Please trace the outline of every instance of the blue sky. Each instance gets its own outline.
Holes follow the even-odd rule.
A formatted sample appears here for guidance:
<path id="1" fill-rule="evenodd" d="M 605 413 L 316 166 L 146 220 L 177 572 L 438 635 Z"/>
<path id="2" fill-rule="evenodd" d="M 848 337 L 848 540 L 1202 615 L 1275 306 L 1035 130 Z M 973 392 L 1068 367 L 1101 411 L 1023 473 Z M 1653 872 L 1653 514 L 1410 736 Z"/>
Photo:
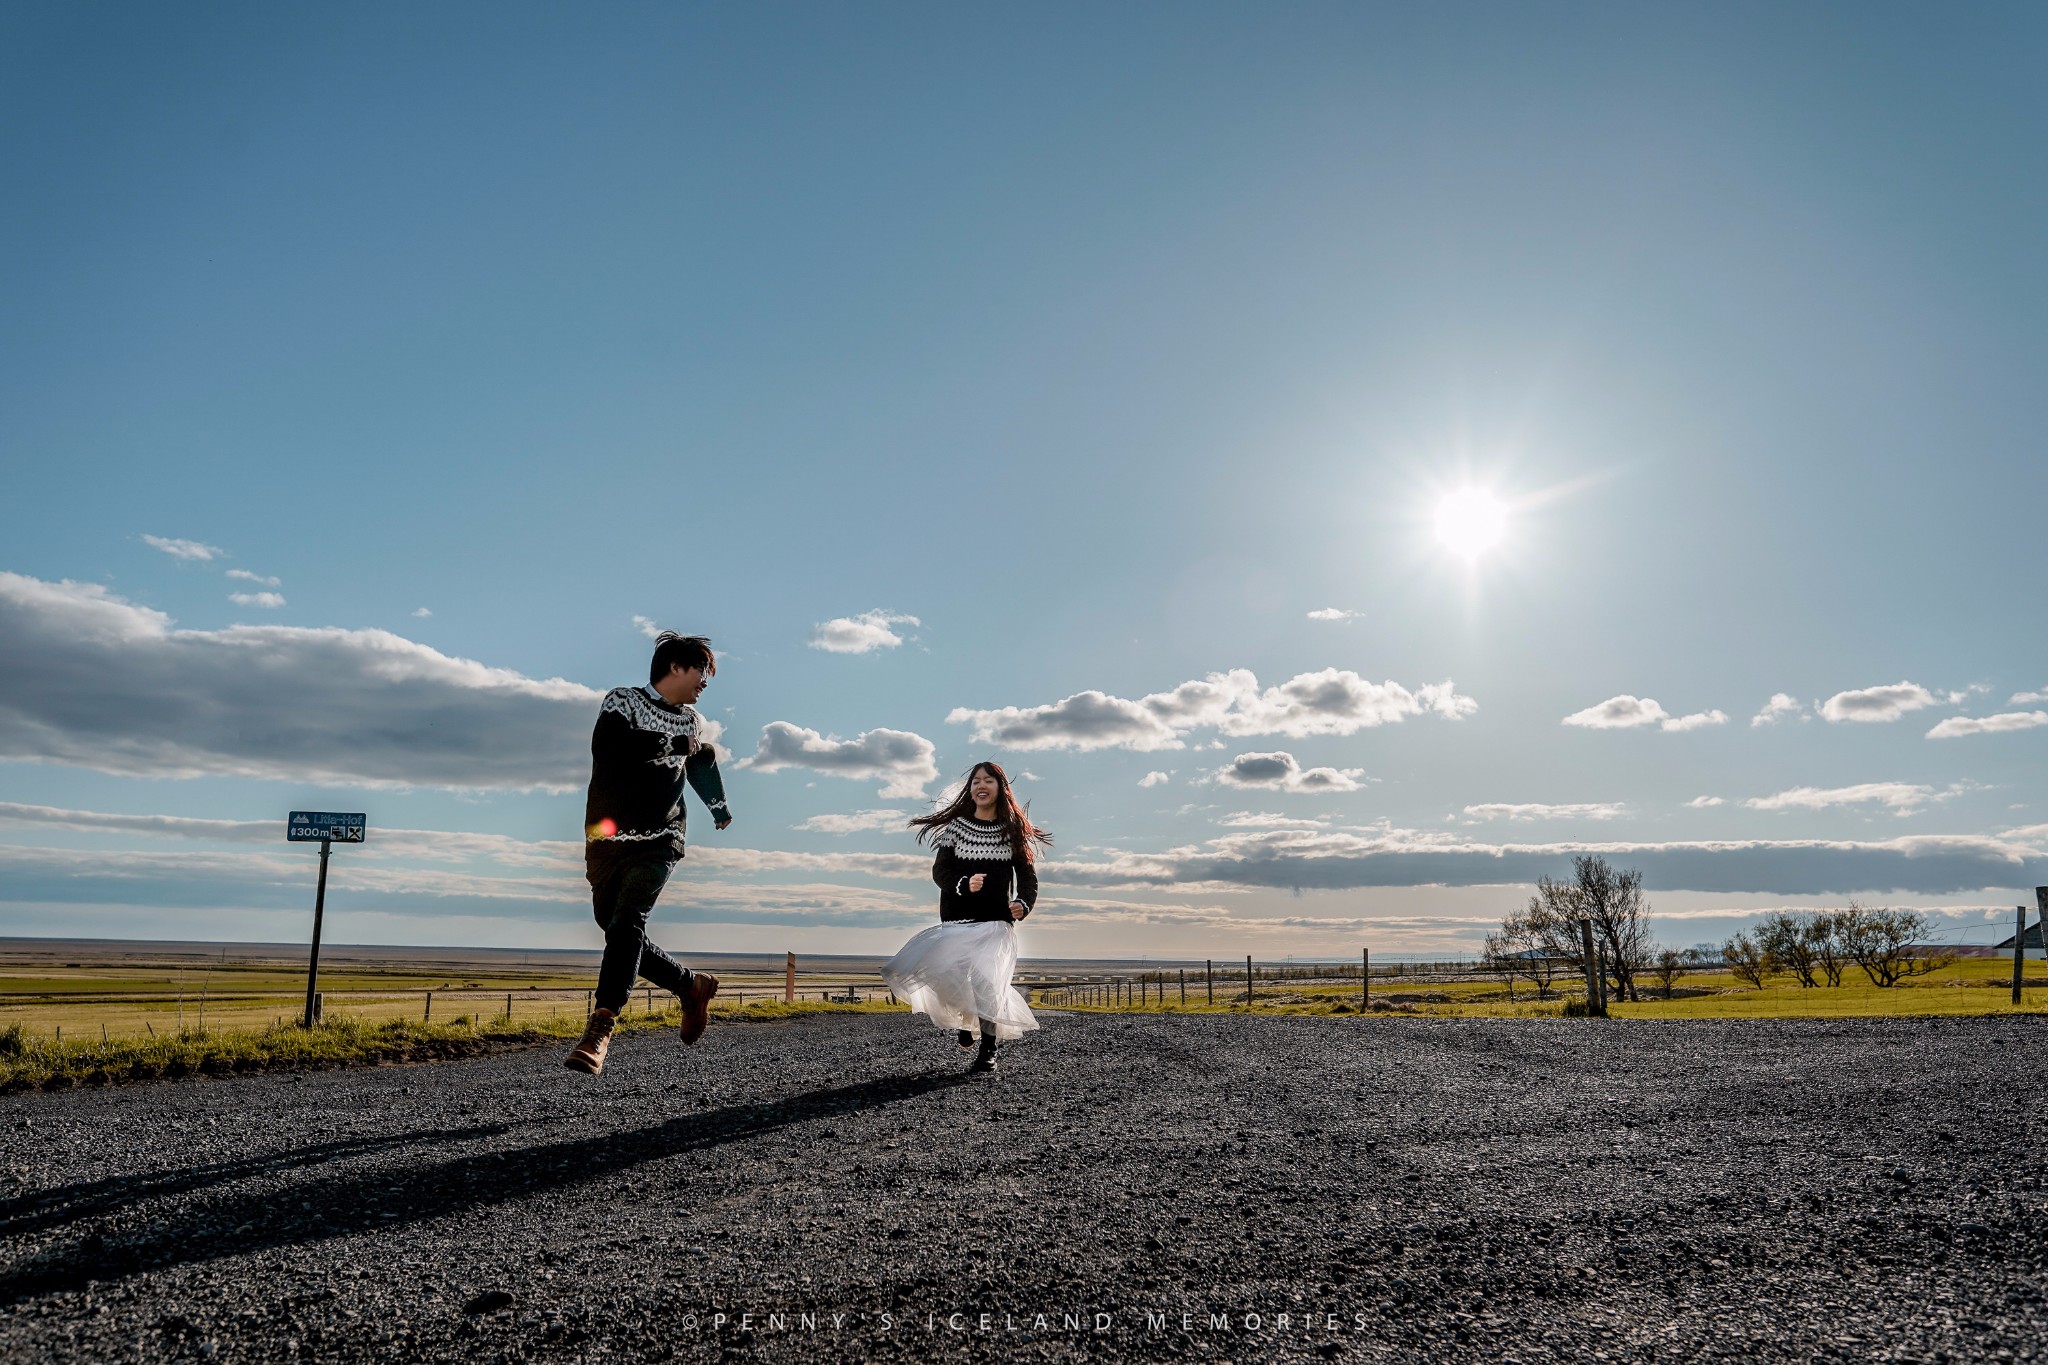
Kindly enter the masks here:
<path id="1" fill-rule="evenodd" d="M 2033 7 L 1513 6 L 569 7 L 11 6 L 0 18 L 0 459 L 0 933 L 301 938 L 311 859 L 280 842 L 288 808 L 367 809 L 373 842 L 340 854 L 334 934 L 362 942 L 592 943 L 574 857 L 592 691 L 644 676 L 647 623 L 712 635 L 735 828 L 693 822 L 693 854 L 661 914 L 680 947 L 883 950 L 932 914 L 901 819 L 983 755 L 1006 762 L 1059 842 L 1027 952 L 1303 956 L 1464 948 L 1581 847 L 1645 868 L 1666 942 L 1716 940 L 1762 909 L 1863 901 L 1928 907 L 1957 939 L 1993 940 L 2048 871 L 2048 649 L 2039 632 L 2048 267 L 2041 243 L 2048 23 Z M 1437 504 L 1474 486 L 1508 509 L 1500 544 L 1468 560 L 1436 536 Z"/>

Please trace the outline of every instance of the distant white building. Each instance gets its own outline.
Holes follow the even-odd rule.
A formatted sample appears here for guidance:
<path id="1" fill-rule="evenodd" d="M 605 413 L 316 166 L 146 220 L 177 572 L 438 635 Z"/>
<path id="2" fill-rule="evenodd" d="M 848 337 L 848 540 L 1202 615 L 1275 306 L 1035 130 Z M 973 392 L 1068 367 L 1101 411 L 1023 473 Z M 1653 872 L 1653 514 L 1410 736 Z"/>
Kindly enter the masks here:
<path id="1" fill-rule="evenodd" d="M 2022 951 L 2025 959 L 2038 961 L 2044 958 L 2042 939 L 2042 924 L 2038 922 L 2025 930 L 2022 939 Z M 2010 935 L 1996 947 L 2001 956 L 2010 956 L 2014 945 L 2014 938 Z"/>

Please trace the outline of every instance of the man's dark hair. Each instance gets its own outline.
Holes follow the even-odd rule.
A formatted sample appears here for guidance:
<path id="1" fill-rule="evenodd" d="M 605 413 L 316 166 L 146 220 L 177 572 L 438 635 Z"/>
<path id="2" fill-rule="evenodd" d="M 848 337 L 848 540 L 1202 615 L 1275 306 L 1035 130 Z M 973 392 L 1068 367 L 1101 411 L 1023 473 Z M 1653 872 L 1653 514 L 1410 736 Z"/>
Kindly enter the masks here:
<path id="1" fill-rule="evenodd" d="M 709 673 L 715 673 L 715 657 L 708 637 L 679 635 L 673 632 L 662 632 L 656 639 L 656 645 L 650 664 L 649 685 L 659 684 L 676 666 L 687 670 L 700 668 Z"/>

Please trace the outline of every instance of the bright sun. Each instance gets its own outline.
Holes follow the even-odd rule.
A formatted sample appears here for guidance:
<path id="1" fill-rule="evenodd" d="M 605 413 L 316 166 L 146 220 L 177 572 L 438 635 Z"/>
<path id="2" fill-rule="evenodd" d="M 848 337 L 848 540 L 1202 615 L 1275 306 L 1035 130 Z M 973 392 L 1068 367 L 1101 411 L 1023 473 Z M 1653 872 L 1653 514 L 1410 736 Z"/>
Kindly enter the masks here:
<path id="1" fill-rule="evenodd" d="M 1446 495 L 1438 505 L 1434 518 L 1437 535 L 1444 545 L 1468 559 L 1475 559 L 1500 541 L 1505 530 L 1506 506 L 1488 490 L 1468 488 Z"/>

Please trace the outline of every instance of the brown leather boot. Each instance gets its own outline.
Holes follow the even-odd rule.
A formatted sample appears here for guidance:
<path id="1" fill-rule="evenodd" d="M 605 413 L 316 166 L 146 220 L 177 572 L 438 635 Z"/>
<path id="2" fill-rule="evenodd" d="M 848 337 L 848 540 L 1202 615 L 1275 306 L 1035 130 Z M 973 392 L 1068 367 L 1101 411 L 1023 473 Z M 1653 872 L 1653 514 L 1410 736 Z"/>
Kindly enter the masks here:
<path id="1" fill-rule="evenodd" d="M 615 1020 L 614 1012 L 600 1007 L 592 1013 L 581 1039 L 565 1060 L 564 1066 L 594 1075 L 601 1073 L 607 1054 Z"/>
<path id="2" fill-rule="evenodd" d="M 681 996 L 682 1016 L 680 1036 L 684 1045 L 692 1045 L 705 1033 L 709 1017 L 709 1003 L 719 989 L 719 978 L 707 973 L 692 971 L 687 987 Z"/>

